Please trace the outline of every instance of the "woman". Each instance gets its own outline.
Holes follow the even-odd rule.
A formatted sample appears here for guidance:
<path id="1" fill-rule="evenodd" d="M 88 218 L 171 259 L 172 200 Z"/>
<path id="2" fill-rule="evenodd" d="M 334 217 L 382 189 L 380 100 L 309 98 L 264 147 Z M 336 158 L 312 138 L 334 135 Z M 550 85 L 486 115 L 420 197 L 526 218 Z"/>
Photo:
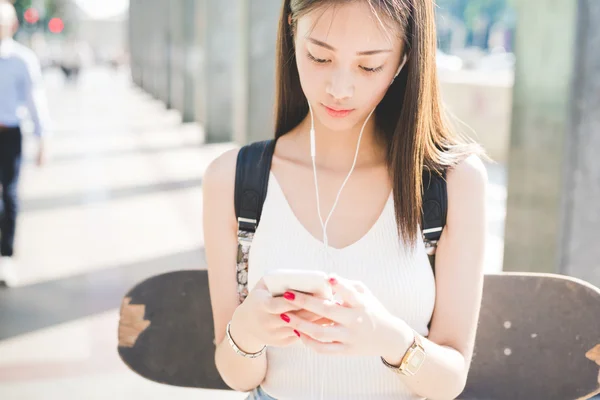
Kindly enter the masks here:
<path id="1" fill-rule="evenodd" d="M 233 206 L 236 151 L 227 152 L 213 162 L 205 174 L 204 191 L 205 242 L 217 348 L 214 360 L 223 380 L 236 391 L 251 391 L 250 399 L 453 399 L 463 391 L 472 355 L 482 291 L 485 238 L 485 191 L 487 178 L 479 147 L 451 132 L 442 116 L 435 62 L 436 41 L 432 0 L 369 0 L 350 1 L 284 0 L 279 29 L 276 126 L 276 145 L 262 217 L 250 251 L 248 298 L 239 306 L 236 293 L 236 265 L 237 225 Z M 434 278 L 419 231 L 422 168 L 447 172 L 448 204 L 447 224 L 438 245 Z M 341 302 L 337 304 L 292 290 L 281 297 L 271 297 L 261 278 L 265 272 L 280 269 L 321 270 L 333 275 L 330 283 Z M 409 353 L 414 365 L 397 368 Z"/>

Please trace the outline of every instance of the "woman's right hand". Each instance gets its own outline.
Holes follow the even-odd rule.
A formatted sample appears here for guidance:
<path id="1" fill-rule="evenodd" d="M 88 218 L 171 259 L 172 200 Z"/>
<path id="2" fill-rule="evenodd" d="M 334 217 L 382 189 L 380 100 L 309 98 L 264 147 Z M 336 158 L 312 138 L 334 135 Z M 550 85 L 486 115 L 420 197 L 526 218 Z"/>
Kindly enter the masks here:
<path id="1" fill-rule="evenodd" d="M 288 313 L 299 310 L 299 307 L 293 305 L 282 297 L 273 297 L 268 290 L 262 279 L 261 279 L 250 292 L 242 304 L 237 307 L 232 317 L 230 328 L 230 333 L 236 345 L 246 352 L 253 353 L 260 351 L 265 345 L 275 347 L 285 347 L 299 341 L 299 334 L 290 327 Z"/>

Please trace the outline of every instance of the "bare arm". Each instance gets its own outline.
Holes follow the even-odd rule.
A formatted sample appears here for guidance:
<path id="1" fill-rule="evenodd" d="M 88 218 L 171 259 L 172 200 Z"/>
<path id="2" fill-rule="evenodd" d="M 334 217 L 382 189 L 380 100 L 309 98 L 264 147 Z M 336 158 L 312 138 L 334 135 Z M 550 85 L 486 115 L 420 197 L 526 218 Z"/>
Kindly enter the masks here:
<path id="1" fill-rule="evenodd" d="M 447 224 L 439 244 L 436 256 L 436 303 L 430 333 L 427 339 L 422 339 L 427 355 L 425 362 L 415 377 L 400 377 L 415 393 L 432 400 L 454 399 L 464 390 L 473 352 L 483 286 L 483 271 L 486 230 L 486 212 L 485 208 L 487 176 L 484 164 L 476 157 L 471 157 L 448 173 L 448 196 L 449 206 Z M 398 321 L 396 333 L 390 332 L 385 359 L 397 366 L 412 341 L 413 334 L 405 323 Z M 398 337 L 405 338 L 398 344 Z"/>
<path id="2" fill-rule="evenodd" d="M 267 364 L 265 355 L 253 359 L 245 358 L 235 353 L 227 341 L 225 332 L 227 324 L 232 318 L 238 306 L 236 279 L 237 229 L 234 207 L 234 186 L 237 149 L 222 155 L 210 165 L 205 174 L 203 185 L 203 218 L 206 256 L 208 264 L 208 276 L 214 323 L 216 348 L 215 357 L 216 366 L 222 378 L 232 389 L 244 392 L 251 390 L 256 387 L 263 381 L 266 374 Z M 244 330 L 237 326 L 234 321 L 231 327 L 231 333 L 239 347 L 248 352 L 256 352 L 263 346 L 244 336 Z"/>

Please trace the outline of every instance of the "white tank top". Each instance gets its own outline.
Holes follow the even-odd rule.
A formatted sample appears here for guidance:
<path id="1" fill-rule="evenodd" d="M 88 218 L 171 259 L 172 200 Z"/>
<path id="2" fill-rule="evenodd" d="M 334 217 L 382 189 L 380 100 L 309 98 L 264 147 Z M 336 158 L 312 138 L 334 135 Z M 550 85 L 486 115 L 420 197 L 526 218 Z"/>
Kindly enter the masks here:
<path id="1" fill-rule="evenodd" d="M 420 234 L 415 251 L 410 252 L 400 239 L 395 218 L 393 198 L 391 194 L 378 220 L 364 236 L 352 244 L 341 249 L 330 248 L 327 264 L 323 256 L 324 244 L 309 233 L 298 220 L 289 205 L 275 177 L 271 172 L 266 197 L 259 226 L 254 237 L 249 256 L 249 289 L 252 289 L 265 272 L 282 268 L 289 269 L 320 270 L 354 280 L 360 280 L 370 289 L 390 312 L 406 322 L 421 335 L 428 336 L 428 324 L 433 313 L 435 298 L 435 285 L 433 273 Z M 266 393 L 278 400 L 295 400 L 320 399 L 323 388 L 323 400 L 344 399 L 410 400 L 422 398 L 412 393 L 395 373 L 384 366 L 379 356 L 337 356 L 317 354 L 300 342 L 291 346 L 282 348 L 270 347 L 267 351 L 268 368 L 265 380 L 261 385 Z"/>

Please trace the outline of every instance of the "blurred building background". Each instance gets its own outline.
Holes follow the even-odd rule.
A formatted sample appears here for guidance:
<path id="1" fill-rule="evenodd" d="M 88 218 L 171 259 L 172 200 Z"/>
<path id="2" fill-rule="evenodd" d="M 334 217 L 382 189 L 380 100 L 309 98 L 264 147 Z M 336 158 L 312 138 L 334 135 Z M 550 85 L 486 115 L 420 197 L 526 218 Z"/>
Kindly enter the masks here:
<path id="1" fill-rule="evenodd" d="M 207 142 L 230 141 L 233 137 L 240 143 L 267 137 L 270 131 L 272 94 L 274 86 L 274 55 L 276 26 L 279 9 L 266 2 L 220 2 L 181 0 L 148 2 L 144 0 L 132 0 L 130 18 L 131 68 L 134 82 L 167 105 L 179 110 L 186 121 L 196 120 L 204 124 Z M 459 127 L 478 137 L 495 160 L 505 163 L 507 155 L 512 89 L 515 60 L 514 52 L 515 11 L 509 0 L 493 0 L 482 2 L 459 0 L 438 1 L 439 48 L 437 60 L 446 100 L 451 111 L 467 125 Z"/>
<path id="2" fill-rule="evenodd" d="M 201 181 L 206 166 L 226 149 L 271 136 L 276 27 L 280 3 L 269 0 L 15 0 L 21 24 L 17 39 L 33 48 L 43 62 L 46 87 L 55 128 L 50 163 L 40 170 L 32 162 L 34 143 L 28 135 L 21 190 L 23 204 L 17 240 L 22 287 L 0 291 L 0 399 L 125 399 L 134 396 L 222 399 L 241 399 L 240 394 L 205 392 L 159 386 L 136 376 L 118 360 L 116 330 L 120 300 L 129 287 L 154 274 L 177 269 L 204 268 Z M 438 46 L 437 62 L 444 100 L 461 130 L 481 142 L 495 162 L 487 164 L 490 179 L 487 271 L 537 271 L 569 274 L 600 286 L 600 249 L 594 242 L 600 221 L 600 135 L 599 28 L 591 21 L 600 20 L 600 6 L 596 0 L 556 0 L 551 8 L 542 0 L 437 0 Z"/>
<path id="3" fill-rule="evenodd" d="M 133 82 L 165 103 L 166 107 L 180 111 L 184 122 L 199 121 L 206 127 L 207 142 L 221 142 L 236 137 L 240 143 L 262 137 L 263 124 L 271 110 L 268 99 L 273 87 L 272 79 L 268 86 L 247 92 L 234 93 L 245 74 L 262 74 L 266 77 L 273 75 L 274 38 L 272 34 L 279 8 L 257 2 L 247 5 L 243 2 L 230 3 L 199 0 L 163 0 L 131 1 L 131 18 L 129 11 L 129 0 L 112 0 L 105 2 L 86 0 L 16 0 L 16 4 L 22 25 L 17 38 L 33 47 L 46 67 L 62 65 L 60 61 L 76 49 L 82 65 L 127 65 L 131 67 Z M 516 16 L 513 0 L 490 0 L 478 2 L 465 0 L 442 0 L 438 3 L 437 16 L 439 46 L 437 60 L 448 107 L 485 146 L 493 159 L 504 163 L 507 158 L 513 76 L 515 62 L 514 39 Z M 256 115 L 261 124 L 255 127 L 240 114 Z M 264 61 L 259 70 L 251 61 Z M 262 101 L 254 103 L 254 95 Z"/>

